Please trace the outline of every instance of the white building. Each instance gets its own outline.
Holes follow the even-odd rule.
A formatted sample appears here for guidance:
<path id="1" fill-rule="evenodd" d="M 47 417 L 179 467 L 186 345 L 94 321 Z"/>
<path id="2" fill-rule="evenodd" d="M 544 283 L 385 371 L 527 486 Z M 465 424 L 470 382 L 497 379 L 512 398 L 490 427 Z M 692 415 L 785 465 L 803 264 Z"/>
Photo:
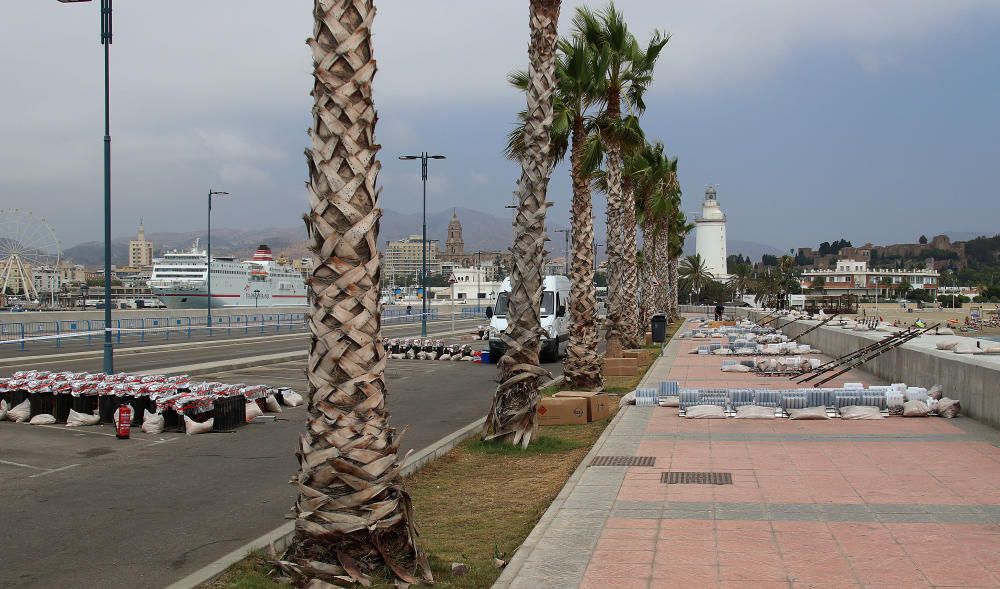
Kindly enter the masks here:
<path id="1" fill-rule="evenodd" d="M 822 278 L 822 287 L 824 292 L 835 295 L 846 294 L 892 297 L 896 295 L 904 283 L 909 284 L 913 290 L 929 290 L 932 296 L 937 296 L 939 273 L 932 269 L 916 269 L 912 270 L 894 269 L 868 269 L 868 261 L 848 259 L 837 260 L 836 269 L 813 269 L 804 271 L 801 280 L 801 285 L 804 289 L 815 288 L 817 279 Z"/>
<path id="2" fill-rule="evenodd" d="M 62 273 L 57 269 L 43 265 L 42 267 L 32 268 L 31 273 L 34 289 L 38 296 L 39 301 L 44 302 L 54 302 L 57 295 L 62 290 Z"/>
<path id="3" fill-rule="evenodd" d="M 706 190 L 701 215 L 695 218 L 696 232 L 696 253 L 700 256 L 709 272 L 718 280 L 723 281 L 728 279 L 727 266 L 726 225 L 726 217 L 719 207 L 714 186 L 709 186 Z"/>

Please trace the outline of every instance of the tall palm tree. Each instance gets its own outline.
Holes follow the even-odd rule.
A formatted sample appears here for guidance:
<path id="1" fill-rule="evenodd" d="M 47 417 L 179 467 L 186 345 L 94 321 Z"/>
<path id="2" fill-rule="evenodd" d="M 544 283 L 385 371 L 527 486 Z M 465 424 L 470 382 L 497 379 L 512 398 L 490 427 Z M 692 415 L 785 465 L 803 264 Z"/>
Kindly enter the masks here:
<path id="1" fill-rule="evenodd" d="M 375 12 L 373 0 L 314 0 L 314 35 L 308 42 L 314 58 L 313 121 L 307 155 L 311 212 L 304 217 L 311 249 L 318 262 L 309 281 L 312 306 L 310 317 L 311 340 L 307 369 L 309 395 L 308 420 L 298 446 L 299 472 L 292 482 L 297 488 L 295 539 L 277 566 L 304 586 L 326 587 L 348 581 L 367 583 L 368 576 L 385 565 L 403 584 L 432 580 L 426 558 L 417 548 L 411 501 L 403 486 L 397 450 L 401 439 L 390 426 L 385 400 L 385 351 L 377 341 L 380 333 L 380 259 L 377 248 L 380 210 L 376 182 L 380 166 L 373 134 L 377 117 L 372 95 L 372 81 L 376 70 L 371 41 L 371 25 Z"/>
<path id="2" fill-rule="evenodd" d="M 643 237 L 643 255 L 642 275 L 639 281 L 641 296 L 636 336 L 641 340 L 643 334 L 654 310 L 665 310 L 664 298 L 660 293 L 666 293 L 664 242 L 666 241 L 667 217 L 670 211 L 669 194 L 669 182 L 676 162 L 665 155 L 663 142 L 645 145 L 641 156 L 645 163 L 644 173 L 635 191 L 635 206 Z"/>
<path id="3" fill-rule="evenodd" d="M 603 386 L 602 372 L 603 358 L 597 352 L 598 345 L 596 288 L 594 282 L 594 233 L 590 184 L 591 175 L 600 162 L 600 143 L 588 127 L 593 127 L 593 120 L 588 113 L 599 93 L 596 85 L 598 81 L 597 73 L 604 71 L 598 56 L 582 39 L 560 39 L 556 61 L 557 91 L 554 100 L 554 117 L 551 135 L 551 154 L 556 161 L 562 160 L 571 144 L 571 175 L 573 194 L 571 210 L 571 232 L 572 246 L 570 276 L 571 282 L 570 336 L 564 370 L 567 384 L 577 390 L 598 390 Z M 524 154 L 524 145 L 526 112 L 521 112 L 519 125 L 509 134 L 506 153 L 509 159 L 520 160 Z M 512 85 L 524 91 L 528 88 L 528 72 L 516 72 L 509 77 Z"/>
<path id="4" fill-rule="evenodd" d="M 669 314 L 672 320 L 679 318 L 679 292 L 680 288 L 679 279 L 679 259 L 683 252 L 684 243 L 688 234 L 694 229 L 694 225 L 688 222 L 685 215 L 680 209 L 680 192 L 672 199 L 671 230 L 669 237 L 669 262 L 668 260 L 670 288 L 671 293 Z"/>
<path id="5" fill-rule="evenodd" d="M 511 288 L 507 312 L 508 328 L 501 336 L 507 351 L 498 363 L 499 384 L 483 430 L 483 440 L 499 440 L 527 447 L 537 431 L 537 407 L 540 379 L 549 373 L 539 366 L 540 298 L 541 294 L 547 187 L 552 170 L 551 135 L 554 96 L 557 86 L 555 74 L 555 58 L 560 0 L 531 0 L 529 16 L 530 36 L 526 123 L 522 172 L 518 185 L 518 207 L 514 222 L 515 232 L 512 254 Z"/>
<path id="6" fill-rule="evenodd" d="M 634 256 L 625 257 L 622 228 L 626 213 L 625 208 L 634 206 L 624 200 L 621 172 L 622 147 L 613 131 L 619 126 L 623 104 L 627 111 L 639 116 L 645 109 L 643 96 L 652 79 L 652 72 L 659 53 L 670 38 L 655 30 L 647 47 L 642 49 L 629 30 L 621 13 L 611 3 L 604 9 L 596 13 L 587 7 L 578 7 L 573 20 L 573 34 L 583 39 L 605 58 L 606 67 L 603 73 L 603 116 L 608 133 L 601 135 L 605 148 L 608 191 L 606 252 L 608 256 L 608 277 L 619 277 L 624 264 L 634 264 Z M 607 337 L 607 355 L 613 357 L 621 354 L 622 338 L 627 329 L 624 313 L 623 288 L 619 280 L 608 280 Z"/>
<path id="7" fill-rule="evenodd" d="M 753 280 L 751 268 L 744 264 L 738 264 L 733 269 L 727 282 L 727 286 L 733 291 L 735 297 L 740 297 L 751 290 Z"/>
<path id="8" fill-rule="evenodd" d="M 705 262 L 698 253 L 685 258 L 681 263 L 679 270 L 679 276 L 686 286 L 698 294 L 700 293 L 712 283 L 714 279 Z"/>

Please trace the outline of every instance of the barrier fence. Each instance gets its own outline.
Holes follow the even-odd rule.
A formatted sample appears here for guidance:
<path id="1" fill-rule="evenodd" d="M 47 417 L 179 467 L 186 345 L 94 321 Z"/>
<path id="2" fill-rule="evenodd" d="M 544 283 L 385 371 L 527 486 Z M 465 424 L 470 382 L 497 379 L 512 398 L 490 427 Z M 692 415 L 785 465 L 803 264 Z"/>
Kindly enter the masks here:
<path id="1" fill-rule="evenodd" d="M 251 313 L 214 316 L 210 327 L 206 315 L 177 317 L 113 318 L 111 327 L 114 340 L 117 344 L 153 341 L 169 341 L 179 339 L 190 339 L 194 336 L 266 334 L 308 330 L 308 315 L 304 313 Z M 29 344 L 53 345 L 59 350 L 67 341 L 79 341 L 89 345 L 100 345 L 103 341 L 104 319 L 71 319 L 71 320 L 0 322 L 0 346 L 16 346 L 22 351 L 28 350 Z M 404 309 L 385 309 L 382 316 L 383 325 L 398 325 L 421 322 L 421 312 L 407 314 Z M 428 321 L 440 320 L 439 310 L 431 309 L 428 313 Z"/>

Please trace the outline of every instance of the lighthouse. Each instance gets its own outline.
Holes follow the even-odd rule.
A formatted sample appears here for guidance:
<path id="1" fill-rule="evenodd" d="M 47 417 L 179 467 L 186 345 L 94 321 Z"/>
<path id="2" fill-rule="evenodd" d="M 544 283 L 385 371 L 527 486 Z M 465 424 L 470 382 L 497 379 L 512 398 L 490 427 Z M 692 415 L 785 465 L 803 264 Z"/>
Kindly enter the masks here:
<path id="1" fill-rule="evenodd" d="M 719 207 L 715 186 L 708 186 L 705 192 L 701 215 L 695 219 L 696 231 L 696 252 L 702 259 L 708 271 L 719 281 L 728 280 L 727 266 L 726 231 L 726 217 Z"/>

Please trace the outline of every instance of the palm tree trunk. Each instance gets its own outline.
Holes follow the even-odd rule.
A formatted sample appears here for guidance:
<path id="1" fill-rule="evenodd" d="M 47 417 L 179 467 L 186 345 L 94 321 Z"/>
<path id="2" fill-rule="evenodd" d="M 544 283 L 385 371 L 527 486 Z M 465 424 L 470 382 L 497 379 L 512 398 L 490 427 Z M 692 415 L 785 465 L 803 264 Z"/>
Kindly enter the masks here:
<path id="1" fill-rule="evenodd" d="M 638 347 L 637 335 L 638 325 L 638 300 L 637 241 L 637 225 L 635 201 L 633 187 L 630 185 L 625 187 L 622 202 L 622 248 L 621 252 L 622 296 L 621 332 L 623 336 L 623 346 L 630 348 Z"/>
<path id="2" fill-rule="evenodd" d="M 513 267 L 511 277 L 512 288 L 507 311 L 508 327 L 502 338 L 507 350 L 499 363 L 499 384 L 483 430 L 483 440 L 497 439 L 527 447 L 537 431 L 537 407 L 540 379 L 548 374 L 539 364 L 540 313 L 547 187 L 553 166 L 550 137 L 553 115 L 553 94 L 555 90 L 555 53 L 560 0 L 530 0 L 529 85 L 527 91 L 527 115 L 525 123 L 525 152 L 518 189 L 519 205 L 515 221 L 515 237 L 512 249 Z"/>
<path id="3" fill-rule="evenodd" d="M 641 294 L 638 310 L 637 336 L 640 343 L 644 343 L 644 336 L 655 306 L 657 289 L 656 283 L 657 279 L 657 241 L 653 227 L 654 222 L 651 214 L 646 214 L 642 225 L 643 239 L 643 263 L 641 275 L 639 279 Z"/>
<path id="4" fill-rule="evenodd" d="M 672 321 L 680 318 L 679 309 L 679 290 L 678 267 L 678 257 L 671 257 L 669 264 L 670 296 L 670 304 L 669 315 Z"/>
<path id="5" fill-rule="evenodd" d="M 418 549 L 410 498 L 403 486 L 397 450 L 401 439 L 390 426 L 385 400 L 385 352 L 377 340 L 380 333 L 380 258 L 377 248 L 379 209 L 376 180 L 380 167 L 373 135 L 377 117 L 372 96 L 372 82 L 376 69 L 371 47 L 371 26 L 375 13 L 373 0 L 314 0 L 314 37 L 308 41 L 314 57 L 313 122 L 307 154 L 311 211 L 305 218 L 310 246 L 317 263 L 308 284 L 312 295 L 310 322 L 312 335 L 307 366 L 309 397 L 307 424 L 298 444 L 299 472 L 292 482 L 297 488 L 295 539 L 277 566 L 304 585 L 321 588 L 347 580 L 362 581 L 385 565 L 405 584 L 432 580 L 425 556 Z"/>
<path id="6" fill-rule="evenodd" d="M 606 228 L 607 280 L 608 286 L 606 324 L 607 357 L 621 357 L 624 335 L 622 331 L 625 310 L 623 296 L 624 283 L 621 268 L 623 264 L 622 221 L 622 165 L 620 148 L 612 141 L 607 147 L 606 173 L 607 177 L 607 221 Z"/>
<path id="7" fill-rule="evenodd" d="M 564 363 L 564 373 L 568 384 L 576 390 L 598 390 L 603 386 L 602 369 L 602 358 L 597 351 L 598 343 L 596 289 L 594 283 L 594 252 L 593 248 L 594 234 L 590 185 L 583 168 L 584 146 L 586 135 L 583 117 L 576 117 L 572 134 L 571 170 L 573 189 L 572 212 L 572 245 L 570 335 L 567 358 Z"/>
<path id="8" fill-rule="evenodd" d="M 656 290 L 655 305 L 656 312 L 665 313 L 669 316 L 670 304 L 669 255 L 669 236 L 668 229 L 664 228 L 657 232 L 656 239 L 657 275 L 659 285 Z"/>

